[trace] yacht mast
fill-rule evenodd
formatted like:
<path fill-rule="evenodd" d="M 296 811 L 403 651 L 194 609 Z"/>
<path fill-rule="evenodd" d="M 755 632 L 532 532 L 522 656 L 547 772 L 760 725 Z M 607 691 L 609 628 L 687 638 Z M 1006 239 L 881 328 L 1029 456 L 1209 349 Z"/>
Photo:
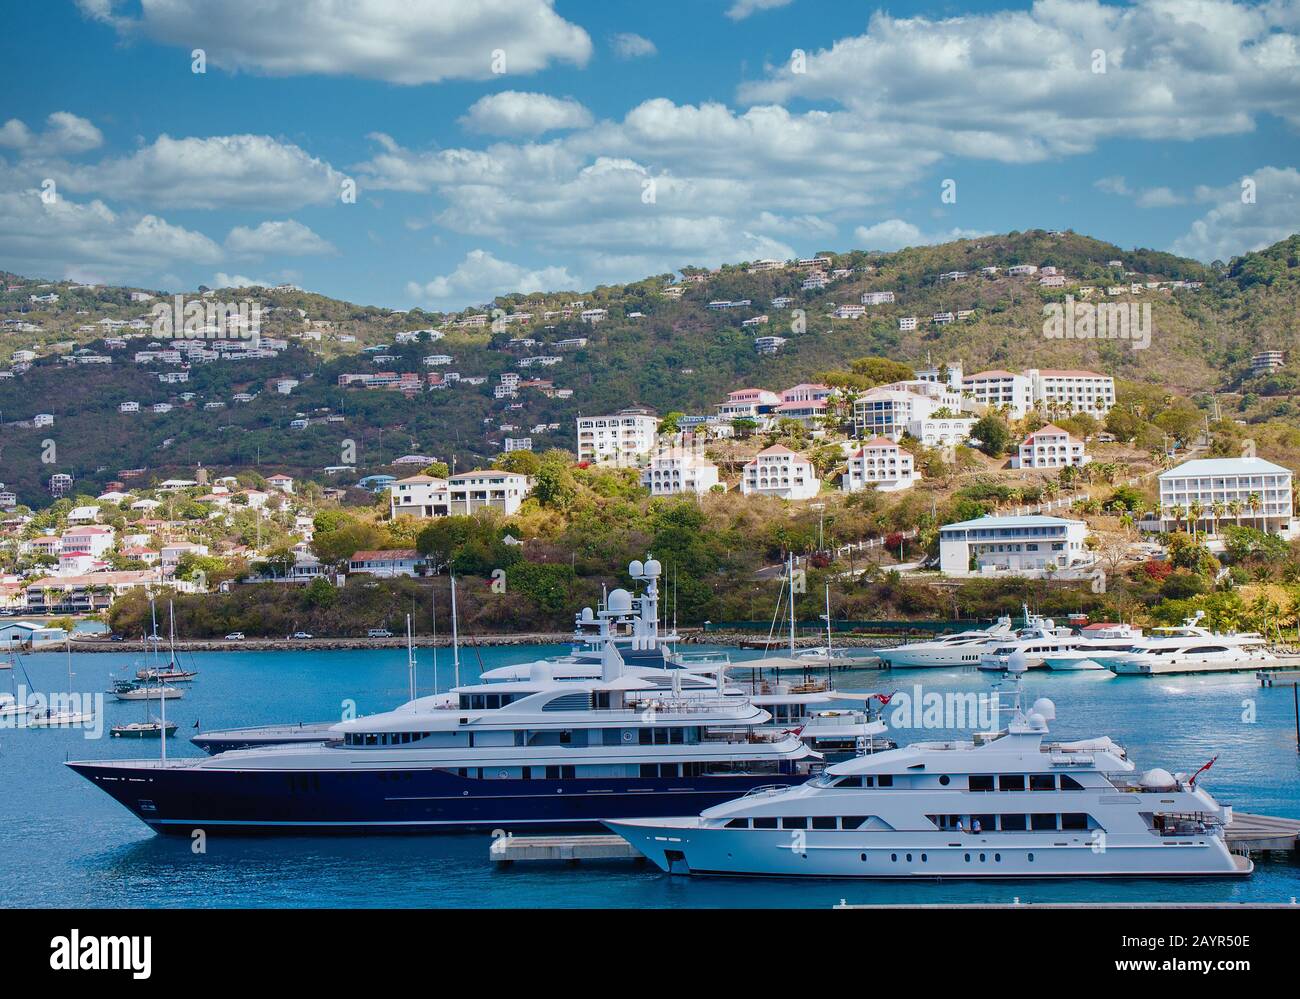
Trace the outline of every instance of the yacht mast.
<path fill-rule="evenodd" d="M 790 625 L 789 640 L 789 651 L 791 659 L 795 657 L 795 595 L 793 574 L 794 568 L 793 552 L 788 552 L 788 572 L 790 584 L 789 589 L 789 621 Z"/>
<path fill-rule="evenodd" d="M 460 668 L 459 657 L 457 612 L 455 580 L 454 575 L 450 575 L 450 582 L 453 659 L 454 686 L 458 687 L 460 683 L 460 677 L 459 672 Z"/>
<path fill-rule="evenodd" d="M 408 665 L 410 697 L 413 702 L 416 698 L 416 664 L 413 649 L 412 627 L 411 616 L 408 612 L 406 616 L 406 632 L 408 651 Z"/>
<path fill-rule="evenodd" d="M 436 696 L 438 692 L 437 658 L 436 599 L 436 587 L 430 587 L 431 603 L 432 641 L 433 683 L 433 692 Z"/>
<path fill-rule="evenodd" d="M 161 762 L 165 767 L 166 761 L 166 743 L 167 733 L 166 710 L 166 691 L 160 673 L 158 677 L 160 700 L 160 748 Z M 169 600 L 170 637 L 169 642 L 173 662 L 175 657 L 174 644 L 175 634 L 174 601 Z"/>

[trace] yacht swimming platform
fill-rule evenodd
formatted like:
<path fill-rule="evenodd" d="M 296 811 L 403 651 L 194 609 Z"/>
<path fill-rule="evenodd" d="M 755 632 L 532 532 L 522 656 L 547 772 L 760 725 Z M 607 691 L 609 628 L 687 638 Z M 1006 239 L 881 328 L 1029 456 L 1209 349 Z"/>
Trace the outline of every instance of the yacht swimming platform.
<path fill-rule="evenodd" d="M 630 860 L 646 861 L 639 851 L 619 835 L 588 835 L 518 836 L 509 835 L 494 837 L 490 850 L 490 860 L 495 864 L 508 865 L 518 861 L 573 863 L 581 861 Z"/>

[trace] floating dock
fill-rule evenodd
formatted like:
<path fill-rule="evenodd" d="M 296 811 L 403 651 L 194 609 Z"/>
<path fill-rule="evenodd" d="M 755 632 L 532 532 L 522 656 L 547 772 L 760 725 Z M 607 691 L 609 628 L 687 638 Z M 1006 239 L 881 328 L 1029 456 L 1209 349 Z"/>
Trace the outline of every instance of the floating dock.
<path fill-rule="evenodd" d="M 1261 852 L 1275 852 L 1294 853 L 1297 849 L 1297 841 L 1300 836 L 1300 820 L 1281 817 L 1266 816 L 1234 811 L 1232 820 L 1226 829 L 1226 841 L 1229 848 L 1236 853 Z"/>
<path fill-rule="evenodd" d="M 590 835 L 544 836 L 500 836 L 494 839 L 490 851 L 491 862 L 506 865 L 521 861 L 533 862 L 576 863 L 583 861 L 630 860 L 645 860 L 643 855 L 620 836 L 594 834 Z"/>
<path fill-rule="evenodd" d="M 1262 687 L 1268 687 L 1300 684 L 1300 670 L 1294 669 L 1280 669 L 1278 670 L 1261 670 L 1256 672 L 1256 676 Z"/>

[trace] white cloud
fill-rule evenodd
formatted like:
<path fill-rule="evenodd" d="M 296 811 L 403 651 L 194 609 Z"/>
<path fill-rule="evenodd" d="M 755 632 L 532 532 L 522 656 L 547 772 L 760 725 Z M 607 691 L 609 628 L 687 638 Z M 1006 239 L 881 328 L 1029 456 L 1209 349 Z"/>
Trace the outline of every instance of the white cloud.
<path fill-rule="evenodd" d="M 0 126 L 0 147 L 12 149 L 24 158 L 53 156 L 82 153 L 99 147 L 103 142 L 103 135 L 92 122 L 66 111 L 58 111 L 47 116 L 47 128 L 42 133 L 35 133 L 20 119 L 10 119 Z"/>
<path fill-rule="evenodd" d="M 176 139 L 164 134 L 148 145 L 125 157 L 108 158 L 89 166 L 64 166 L 51 174 L 71 191 L 96 193 L 152 206 L 209 209 L 228 207 L 293 209 L 308 204 L 329 202 L 339 197 L 344 176 L 296 145 L 266 136 L 239 135 Z"/>
<path fill-rule="evenodd" d="M 854 231 L 854 248 L 872 250 L 893 251 L 912 246 L 931 245 L 956 240 L 973 238 L 989 234 L 979 230 L 954 228 L 946 232 L 924 233 L 919 227 L 902 219 L 892 218 L 867 226 L 859 226 Z"/>
<path fill-rule="evenodd" d="M 745 19 L 757 12 L 780 8 L 789 5 L 793 0 L 735 0 L 725 13 L 728 18 L 738 21 Z"/>
<path fill-rule="evenodd" d="M 60 196 L 51 204 L 44 203 L 38 190 L 0 192 L 0 267 L 19 273 L 87 279 L 88 274 L 112 283 L 139 283 L 160 270 L 180 263 L 213 264 L 223 257 L 219 246 L 203 234 L 177 226 L 155 215 L 113 211 L 100 200 L 77 203 Z"/>
<path fill-rule="evenodd" d="M 633 33 L 617 33 L 611 39 L 611 46 L 618 57 L 624 59 L 630 59 L 657 55 L 657 49 L 652 41 L 640 35 Z"/>
<path fill-rule="evenodd" d="M 1226 0 L 1140 0 L 1132 5 L 1112 6 L 1089 0 L 1039 0 L 1029 9 L 966 15 L 939 20 L 872 15 L 866 34 L 839 40 L 829 49 L 808 53 L 803 73 L 791 64 L 768 68 L 767 78 L 744 85 L 739 92 L 744 102 L 826 101 L 852 112 L 863 128 L 902 125 L 928 149 L 958 155 L 1025 163 L 1092 150 L 1101 139 L 1191 139 L 1248 132 L 1259 115 L 1271 113 L 1300 124 L 1300 88 L 1297 81 L 1297 17 L 1288 4 L 1247 5 Z M 1105 73 L 1093 72 L 1092 51 L 1106 52 Z"/>
<path fill-rule="evenodd" d="M 1123 176 L 1110 176 L 1098 179 L 1093 186 L 1102 192 L 1132 199 L 1139 208 L 1159 208 L 1170 207 L 1186 203 L 1187 198 L 1164 186 L 1136 189 L 1130 186 Z"/>
<path fill-rule="evenodd" d="M 1203 188 L 1198 191 L 1199 200 L 1212 202 L 1214 206 L 1205 215 L 1193 222 L 1188 231 L 1172 244 L 1172 252 L 1209 262 L 1216 259 L 1227 261 L 1234 256 L 1265 248 L 1300 231 L 1300 171 L 1293 167 L 1262 167 L 1241 180 L 1252 180 L 1254 187 L 1254 203 L 1243 201 L 1244 188 L 1241 182 L 1216 188 Z"/>
<path fill-rule="evenodd" d="M 536 136 L 548 131 L 588 127 L 593 120 L 589 111 L 579 102 L 571 98 L 560 99 L 545 94 L 514 91 L 504 91 L 483 97 L 474 103 L 459 122 L 473 132 L 507 136 Z"/>
<path fill-rule="evenodd" d="M 218 288 L 270 288 L 280 283 L 269 279 L 256 279 L 237 274 L 230 274 L 218 271 L 213 276 L 211 287 Z"/>
<path fill-rule="evenodd" d="M 407 293 L 412 299 L 446 308 L 459 308 L 470 302 L 486 302 L 498 295 L 510 293 L 526 293 L 576 288 L 580 284 L 564 267 L 554 266 L 538 269 L 530 269 L 498 258 L 488 251 L 476 248 L 449 274 L 436 277 L 424 283 L 413 281 L 407 284 Z"/>
<path fill-rule="evenodd" d="M 86 16 L 112 24 L 123 38 L 143 38 L 185 49 L 203 48 L 210 65 L 235 71 L 244 70 L 276 76 L 311 74 L 355 76 L 411 85 L 454 79 L 486 79 L 494 76 L 494 53 L 504 53 L 504 73 L 529 75 L 559 60 L 583 67 L 591 56 L 592 44 L 587 32 L 557 15 L 552 0 L 419 0 L 261 0 L 142 0 L 138 17 L 117 14 L 121 0 L 77 0 Z"/>
<path fill-rule="evenodd" d="M 292 219 L 280 221 L 266 221 L 254 228 L 239 226 L 232 229 L 225 242 L 226 248 L 235 253 L 257 255 L 277 254 L 297 256 L 330 254 L 336 252 L 336 248 L 308 227 Z"/>

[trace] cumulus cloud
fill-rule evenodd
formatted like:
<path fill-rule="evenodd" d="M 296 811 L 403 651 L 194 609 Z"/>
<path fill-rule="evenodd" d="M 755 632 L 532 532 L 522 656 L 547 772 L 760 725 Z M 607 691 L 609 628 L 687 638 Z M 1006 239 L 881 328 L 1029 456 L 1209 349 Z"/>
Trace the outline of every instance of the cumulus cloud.
<path fill-rule="evenodd" d="M 611 46 L 618 57 L 624 59 L 629 59 L 652 56 L 657 54 L 657 49 L 653 42 L 643 36 L 633 33 L 617 33 L 611 39 Z"/>
<path fill-rule="evenodd" d="M 154 214 L 115 212 L 100 200 L 78 203 L 61 196 L 47 204 L 37 190 L 0 192 L 0 267 L 20 273 L 47 275 L 88 280 L 91 274 L 99 281 L 130 282 L 180 263 L 213 264 L 222 258 L 221 248 L 204 234 L 173 224 Z"/>
<path fill-rule="evenodd" d="M 589 60 L 593 46 L 587 32 L 556 14 L 552 0 L 419 0 L 350 0 L 346 4 L 333 0 L 141 0 L 138 16 L 118 12 L 125 6 L 120 0 L 76 0 L 86 16 L 112 25 L 123 38 L 141 38 L 185 49 L 203 48 L 210 65 L 277 76 L 312 74 L 361 77 L 411 85 L 454 79 L 487 79 L 498 73 L 530 74 L 561 60 L 581 67 Z"/>
<path fill-rule="evenodd" d="M 950 154 L 1024 163 L 1088 151 L 1104 138 L 1188 139 L 1248 132 L 1261 114 L 1274 114 L 1300 125 L 1300 80 L 1297 76 L 1297 18 L 1287 4 L 1248 5 L 1227 0 L 1140 0 L 1132 5 L 1112 6 L 1089 0 L 1039 0 L 1029 9 L 974 14 L 938 20 L 873 14 L 866 33 L 837 41 L 828 49 L 807 53 L 806 64 L 769 67 L 765 78 L 741 87 L 742 101 L 785 103 L 797 99 L 837 105 L 853 112 L 865 128 L 905 124 L 931 148 Z M 1105 72 L 1094 72 L 1093 50 L 1105 52 Z M 929 137 L 916 130 L 940 129 Z"/>
<path fill-rule="evenodd" d="M 253 255 L 277 254 L 295 256 L 330 254 L 336 252 L 336 248 L 308 227 L 292 219 L 280 221 L 266 221 L 254 228 L 239 226 L 232 229 L 225 241 L 226 248 L 234 253 Z"/>
<path fill-rule="evenodd" d="M 893 251 L 912 246 L 931 245 L 939 243 L 988 235 L 986 231 L 958 228 L 954 228 L 945 232 L 924 233 L 918 226 L 898 218 L 892 218 L 867 226 L 859 226 L 854 231 L 855 247 L 863 249 L 872 250 Z"/>
<path fill-rule="evenodd" d="M 211 286 L 215 288 L 272 288 L 280 282 L 264 279 L 255 279 L 237 274 L 230 274 L 219 271 L 214 274 Z"/>
<path fill-rule="evenodd" d="M 1293 167 L 1280 168 L 1262 167 L 1235 184 L 1197 189 L 1197 199 L 1214 204 L 1205 215 L 1193 222 L 1187 233 L 1175 241 L 1171 248 L 1173 252 L 1205 261 L 1222 260 L 1267 247 L 1300 231 L 1300 171 Z"/>
<path fill-rule="evenodd" d="M 21 157 L 40 157 L 78 154 L 97 148 L 103 144 L 103 135 L 91 121 L 66 111 L 50 113 L 46 120 L 46 128 L 41 132 L 34 132 L 20 119 L 10 119 L 0 126 L 0 147 L 13 150 Z"/>
<path fill-rule="evenodd" d="M 1123 176 L 1108 176 L 1096 180 L 1093 186 L 1102 192 L 1132 199 L 1138 207 L 1149 208 L 1157 208 L 1170 207 L 1186 203 L 1187 197 L 1174 192 L 1170 187 L 1164 186 L 1136 189 L 1132 188 Z"/>
<path fill-rule="evenodd" d="M 338 199 L 344 176 L 294 144 L 259 135 L 237 135 L 200 138 L 173 138 L 165 134 L 128 156 L 106 159 L 88 166 L 66 166 L 52 175 L 70 190 L 94 193 L 158 207 L 209 209 L 228 207 L 253 207 L 294 208 Z"/>
<path fill-rule="evenodd" d="M 582 104 L 571 98 L 560 99 L 545 94 L 514 91 L 505 91 L 479 98 L 459 121 L 469 131 L 504 136 L 534 136 L 550 131 L 588 127 L 592 122 L 592 115 Z"/>
<path fill-rule="evenodd" d="M 407 293 L 412 299 L 446 308 L 459 308 L 470 302 L 484 302 L 502 294 L 558 290 L 577 287 L 579 282 L 562 266 L 553 266 L 537 269 L 530 269 L 498 258 L 488 251 L 476 249 L 469 252 L 464 259 L 451 273 L 436 277 L 424 283 L 412 281 L 407 284 Z"/>
<path fill-rule="evenodd" d="M 735 0 L 726 12 L 726 17 L 737 21 L 745 19 L 756 12 L 779 8 L 789 5 L 793 0 Z"/>

